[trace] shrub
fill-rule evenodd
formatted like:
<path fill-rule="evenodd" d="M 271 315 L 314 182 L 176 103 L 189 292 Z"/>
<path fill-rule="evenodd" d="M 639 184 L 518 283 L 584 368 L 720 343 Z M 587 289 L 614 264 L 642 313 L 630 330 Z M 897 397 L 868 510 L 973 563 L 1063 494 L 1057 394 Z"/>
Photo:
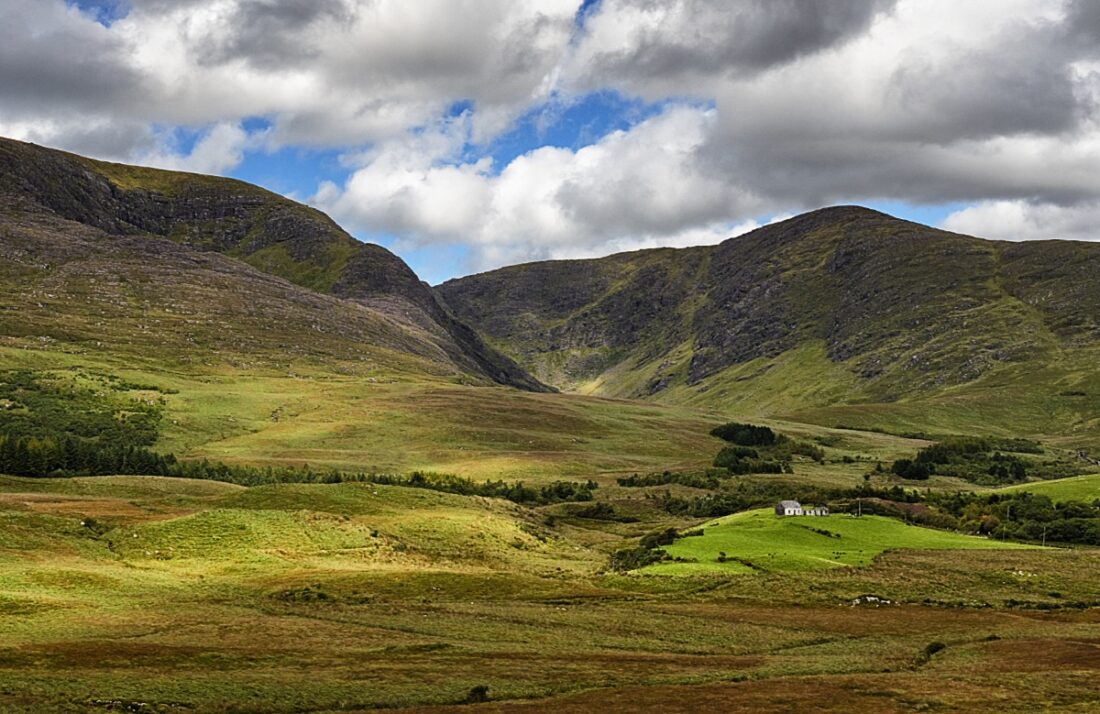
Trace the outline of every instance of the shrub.
<path fill-rule="evenodd" d="M 933 641 L 927 645 L 917 656 L 915 660 L 916 667 L 920 667 L 928 663 L 935 654 L 946 648 L 946 646 L 943 642 L 937 641 Z"/>
<path fill-rule="evenodd" d="M 893 473 L 903 478 L 911 480 L 927 480 L 933 472 L 933 468 L 928 463 L 917 460 L 900 459 L 893 464 L 891 469 Z"/>
<path fill-rule="evenodd" d="M 726 441 L 743 446 L 769 446 L 775 444 L 780 437 L 769 427 L 733 422 L 718 426 L 711 430 L 710 434 Z"/>
<path fill-rule="evenodd" d="M 732 474 L 771 473 L 784 473 L 789 471 L 789 467 L 784 462 L 773 460 L 767 460 L 746 456 L 747 453 L 758 454 L 754 450 L 739 446 L 726 446 L 716 456 L 713 462 L 713 466 L 726 469 Z"/>
<path fill-rule="evenodd" d="M 638 569 L 650 564 L 666 559 L 668 555 L 663 551 L 639 546 L 637 547 L 621 549 L 611 554 L 609 566 L 612 570 L 623 572 Z"/>

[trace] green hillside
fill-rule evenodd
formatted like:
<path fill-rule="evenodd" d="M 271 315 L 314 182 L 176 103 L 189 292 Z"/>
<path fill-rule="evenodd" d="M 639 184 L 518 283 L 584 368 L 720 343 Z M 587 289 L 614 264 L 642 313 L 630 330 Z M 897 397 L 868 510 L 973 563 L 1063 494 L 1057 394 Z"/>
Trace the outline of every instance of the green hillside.
<path fill-rule="evenodd" d="M 1085 503 L 1092 503 L 1100 500 L 1100 474 L 1089 474 L 1067 478 L 1014 485 L 999 490 L 1006 492 L 1028 492 L 1048 496 L 1053 502 L 1079 501 Z"/>
<path fill-rule="evenodd" d="M 859 517 L 843 514 L 826 517 L 777 517 L 772 509 L 761 509 L 736 514 L 700 525 L 701 535 L 682 538 L 663 549 L 673 558 L 690 562 L 663 562 L 648 566 L 642 572 L 668 574 L 777 572 L 810 570 L 847 566 L 866 566 L 877 556 L 888 550 L 905 549 L 927 550 L 954 549 L 973 550 L 1026 548 L 1030 546 L 963 535 L 906 524 L 895 519 L 871 515 Z"/>
<path fill-rule="evenodd" d="M 215 262 L 212 253 L 224 254 L 316 293 L 327 294 L 355 302 L 415 332 L 422 351 L 430 349 L 476 379 L 489 380 L 535 390 L 546 389 L 509 360 L 485 345 L 474 331 L 452 317 L 402 260 L 380 246 L 358 242 L 321 212 L 241 181 L 102 162 L 0 137 L 0 228 L 24 243 L 7 249 L 26 279 L 37 281 L 45 271 L 60 288 L 72 287 L 55 273 L 60 263 L 75 269 L 93 247 L 103 247 L 105 235 L 116 239 L 109 262 L 130 260 L 129 273 L 141 284 L 160 289 L 159 283 L 183 278 L 186 261 Z M 85 280 L 81 294 L 97 298 L 102 281 L 91 287 Z M 72 242 L 72 235 L 84 240 L 84 256 Z M 232 334 L 235 323 L 227 320 L 224 330 Z M 275 322 L 277 314 L 264 310 L 266 318 Z M 111 288 L 119 278 L 107 278 L 106 287 Z M 160 265 L 161 255 L 176 261 Z M 241 282 L 235 276 L 221 282 Z"/>
<path fill-rule="evenodd" d="M 812 212 L 706 248 L 649 250 L 584 261 L 559 261 L 517 266 L 446 282 L 437 289 L 458 316 L 482 330 L 486 338 L 545 381 L 568 390 L 707 407 L 741 415 L 785 416 L 822 424 L 930 433 L 978 432 L 1064 435 L 1086 446 L 1100 437 L 1100 371 L 1095 369 L 1100 344 L 1095 317 L 1100 311 L 1100 245 L 1060 241 L 1005 243 L 952 234 L 857 207 L 835 207 Z"/>
<path fill-rule="evenodd" d="M 255 465 L 284 464 L 404 473 L 419 469 L 483 478 L 542 480 L 589 477 L 605 472 L 704 466 L 710 458 L 709 416 L 698 411 L 586 398 L 554 399 L 509 360 L 495 357 L 473 332 L 449 316 L 402 262 L 380 247 L 358 243 L 317 212 L 247 184 L 218 178 L 101 163 L 23 143 L 0 141 L 0 433 L 18 426 L 31 435 L 71 434 L 87 439 L 121 430 L 141 434 L 133 443 L 181 456 Z M 352 256 L 331 287 L 307 277 L 342 264 L 327 258 L 334 251 Z M 269 258 L 284 249 L 302 258 L 292 264 Z"/>

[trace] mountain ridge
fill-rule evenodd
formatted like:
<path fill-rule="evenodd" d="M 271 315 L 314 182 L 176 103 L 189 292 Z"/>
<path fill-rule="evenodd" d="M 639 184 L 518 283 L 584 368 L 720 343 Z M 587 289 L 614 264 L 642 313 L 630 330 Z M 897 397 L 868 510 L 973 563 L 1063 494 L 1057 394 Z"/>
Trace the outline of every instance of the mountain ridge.
<path fill-rule="evenodd" d="M 356 302 L 416 328 L 459 367 L 475 375 L 522 389 L 545 391 L 546 387 L 534 380 L 509 359 L 486 346 L 476 332 L 454 318 L 402 260 L 380 246 L 358 242 L 322 212 L 239 180 L 104 162 L 8 139 L 0 139 L 0 193 L 24 197 L 64 220 L 89 226 L 108 235 L 154 235 L 197 250 L 221 253 L 311 290 Z"/>
<path fill-rule="evenodd" d="M 894 403 L 971 388 L 996 379 L 1042 383 L 1045 392 L 1072 391 L 1074 380 L 1092 381 L 1094 369 L 1069 364 L 1100 348 L 1100 244 L 1065 241 L 1022 243 L 991 241 L 932 228 L 857 206 L 837 206 L 812 211 L 706 247 L 646 250 L 581 261 L 549 261 L 510 267 L 445 282 L 436 288 L 458 317 L 478 327 L 490 343 L 515 358 L 540 379 L 563 389 L 608 396 L 656 399 L 726 408 L 751 401 L 737 396 L 748 393 L 765 401 L 796 382 L 807 389 L 828 386 L 809 403 L 775 406 L 781 413 L 843 404 Z M 787 383 L 757 387 L 784 374 Z M 1065 367 L 1058 375 L 1040 373 L 1052 366 Z"/>

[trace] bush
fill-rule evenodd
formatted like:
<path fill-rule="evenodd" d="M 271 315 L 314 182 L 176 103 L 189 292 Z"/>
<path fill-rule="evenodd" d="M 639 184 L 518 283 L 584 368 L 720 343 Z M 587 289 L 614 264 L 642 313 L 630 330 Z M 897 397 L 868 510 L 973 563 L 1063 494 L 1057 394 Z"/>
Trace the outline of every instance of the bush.
<path fill-rule="evenodd" d="M 717 489 L 720 485 L 719 480 L 712 475 L 686 474 L 675 472 L 665 471 L 660 474 L 650 474 L 643 476 L 636 474 L 626 477 L 616 478 L 618 485 L 626 487 L 642 487 L 675 484 L 704 489 Z"/>
<path fill-rule="evenodd" d="M 711 430 L 710 434 L 726 441 L 743 446 L 769 446 L 775 444 L 780 437 L 769 427 L 733 422 L 718 426 Z"/>
<path fill-rule="evenodd" d="M 927 645 L 917 657 L 916 662 L 918 666 L 925 664 L 930 661 L 933 656 L 947 647 L 945 643 L 938 641 L 933 641 Z"/>
<path fill-rule="evenodd" d="M 764 460 L 747 454 L 759 455 L 755 450 L 739 446 L 726 446 L 716 456 L 713 462 L 713 466 L 727 469 L 729 473 L 738 475 L 756 473 L 784 473 L 789 472 L 789 466 L 784 462 L 773 460 Z"/>
<path fill-rule="evenodd" d="M 663 551 L 639 546 L 631 548 L 621 549 L 611 554 L 609 566 L 612 570 L 624 572 L 641 568 L 653 563 L 666 559 L 668 555 Z"/>
<path fill-rule="evenodd" d="M 662 546 L 672 544 L 679 535 L 675 528 L 669 528 L 665 530 L 653 532 L 643 536 L 640 542 L 640 546 L 647 549 L 653 549 Z"/>
<path fill-rule="evenodd" d="M 910 459 L 900 459 L 893 464 L 891 469 L 893 473 L 902 478 L 910 480 L 927 480 L 934 471 L 932 466 L 925 462 L 909 460 Z"/>
<path fill-rule="evenodd" d="M 575 510 L 571 515 L 577 518 L 596 520 L 611 521 L 623 523 L 631 523 L 639 521 L 636 517 L 619 515 L 611 504 L 604 502 L 600 502 Z"/>

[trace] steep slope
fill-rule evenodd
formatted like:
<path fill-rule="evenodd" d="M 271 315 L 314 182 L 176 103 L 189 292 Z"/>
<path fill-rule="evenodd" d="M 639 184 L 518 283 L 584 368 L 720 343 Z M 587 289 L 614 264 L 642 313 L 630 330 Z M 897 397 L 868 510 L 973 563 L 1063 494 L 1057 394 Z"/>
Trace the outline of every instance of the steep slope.
<path fill-rule="evenodd" d="M 20 164 L 19 174 L 11 170 L 12 152 L 40 152 L 14 143 L 0 143 L 7 165 L 0 178 L 0 432 L 130 441 L 179 456 L 255 465 L 284 464 L 397 473 L 419 470 L 533 482 L 706 465 L 713 453 L 712 416 L 695 410 L 548 393 L 447 314 L 407 268 L 384 250 L 354 242 L 313 211 L 237 182 L 114 166 L 108 183 L 76 158 L 44 151 L 37 154 L 43 166 Z M 258 242 L 286 229 L 275 250 L 306 250 L 301 261 L 277 262 L 271 270 L 297 278 L 297 283 L 250 265 L 264 249 L 249 252 L 225 238 L 235 224 Z M 178 222 L 134 227 L 136 209 L 127 202 L 143 202 L 184 215 Z M 478 346 L 484 359 L 532 390 L 498 385 L 463 346 Z M 333 273 L 332 290 L 352 296 L 336 297 L 300 285 L 327 264 Z M 332 246 L 349 246 L 347 263 L 323 261 Z M 138 173 L 150 188 L 127 188 L 126 171 Z M 329 230 L 310 251 L 309 230 Z M 113 210 L 102 209 L 102 200 L 118 200 Z M 178 195 L 172 181 L 191 187 Z"/>
<path fill-rule="evenodd" d="M 244 363 L 272 367 L 304 360 L 321 363 L 345 361 L 366 365 L 381 362 L 402 373 L 446 376 L 464 373 L 425 331 L 358 303 L 319 294 L 216 253 L 198 251 L 155 236 L 113 236 L 91 226 L 67 220 L 24 198 L 0 195 L 0 292 L 3 314 L 0 344 L 25 350 L 55 346 L 72 354 L 100 354 L 131 361 L 153 359 L 161 364 Z"/>
<path fill-rule="evenodd" d="M 1061 432 L 1086 421 L 1100 381 L 1094 358 L 1100 343 L 1100 245 L 1056 241 L 1018 244 L 989 241 L 945 232 L 858 207 L 834 207 L 808 213 L 705 248 L 642 251 L 593 260 L 534 263 L 450 281 L 436 288 L 457 316 L 480 328 L 489 340 L 541 378 L 562 388 L 623 397 L 644 397 L 744 411 L 787 414 L 845 404 L 901 404 L 934 397 L 941 403 L 967 395 L 992 400 L 998 388 L 1003 399 L 1041 400 Z M 814 414 L 816 420 L 851 419 L 866 425 L 893 424 L 883 411 L 872 417 L 833 411 Z"/>
<path fill-rule="evenodd" d="M 475 332 L 453 318 L 430 291 L 401 260 L 381 247 L 356 241 L 320 212 L 243 182 L 213 177 L 105 163 L 20 142 L 0 139 L 0 195 L 25 207 L 36 206 L 55 217 L 113 236 L 157 236 L 198 251 L 220 252 L 311 290 L 355 301 L 380 314 L 409 326 L 434 351 L 441 352 L 456 368 L 473 376 L 527 389 L 546 389 L 510 360 L 485 345 Z"/>

